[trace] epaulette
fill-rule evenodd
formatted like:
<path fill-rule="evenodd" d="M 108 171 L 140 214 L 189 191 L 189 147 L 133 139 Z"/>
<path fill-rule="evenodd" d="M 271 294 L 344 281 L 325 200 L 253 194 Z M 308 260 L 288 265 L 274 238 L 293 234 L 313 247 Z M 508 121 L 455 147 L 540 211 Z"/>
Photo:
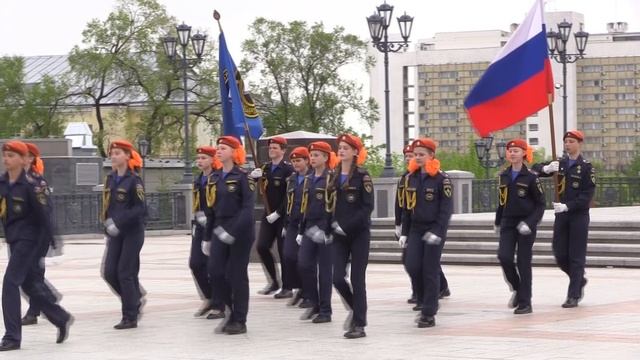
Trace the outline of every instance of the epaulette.
<path fill-rule="evenodd" d="M 248 174 L 248 170 L 245 169 L 241 167 L 237 166 L 236 167 L 240 172 L 244 174 Z"/>
<path fill-rule="evenodd" d="M 32 176 L 28 173 L 25 173 L 25 177 L 28 183 L 35 186 L 36 185 L 38 184 L 37 180 Z"/>
<path fill-rule="evenodd" d="M 358 166 L 356 168 L 359 173 L 364 175 L 368 174 L 368 172 L 364 167 Z"/>

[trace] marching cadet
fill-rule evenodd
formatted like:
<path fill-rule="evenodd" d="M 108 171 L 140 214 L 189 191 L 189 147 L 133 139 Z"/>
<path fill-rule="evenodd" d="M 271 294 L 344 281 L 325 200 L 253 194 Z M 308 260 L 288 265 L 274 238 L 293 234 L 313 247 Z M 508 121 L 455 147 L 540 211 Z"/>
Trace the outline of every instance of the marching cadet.
<path fill-rule="evenodd" d="M 406 257 L 406 267 L 413 281 L 418 283 L 418 304 L 422 304 L 421 315 L 418 321 L 418 328 L 435 327 L 435 316 L 438 310 L 438 301 L 440 293 L 441 271 L 441 256 L 447 233 L 449 221 L 453 210 L 452 197 L 453 191 L 451 181 L 446 173 L 440 170 L 440 162 L 435 158 L 436 144 L 431 138 L 421 138 L 411 142 L 415 157 L 409 164 L 409 173 L 406 177 L 405 186 L 405 208 L 402 221 L 402 234 L 399 240 L 400 246 L 407 246 Z"/>
<path fill-rule="evenodd" d="M 106 252 L 103 265 L 103 277 L 115 293 L 120 297 L 122 304 L 122 320 L 113 327 L 118 330 L 136 328 L 139 317 L 144 303 L 143 292 L 139 283 L 140 253 L 144 240 L 146 208 L 144 186 L 142 180 L 137 172 L 141 168 L 142 160 L 132 144 L 124 140 L 119 140 L 111 143 L 109 147 L 109 153 L 112 164 L 112 172 L 106 176 L 103 192 L 103 215 L 106 238 Z"/>
<path fill-rule="evenodd" d="M 494 227 L 499 234 L 499 240 L 498 257 L 506 279 L 513 293 L 509 306 L 515 309 L 513 314 L 527 314 L 532 312 L 531 298 L 532 294 L 532 272 L 531 265 L 533 244 L 535 240 L 537 226 L 543 216 L 545 205 L 544 193 L 538 176 L 527 168 L 523 161 L 532 162 L 532 150 L 523 139 L 515 139 L 507 143 L 507 160 L 511 165 L 499 175 L 499 205 L 496 212 Z M 517 265 L 514 261 L 514 256 L 517 250 Z"/>
<path fill-rule="evenodd" d="M 364 328 L 367 324 L 366 270 L 369 256 L 370 240 L 371 213 L 374 205 L 373 184 L 370 175 L 361 165 L 365 162 L 367 154 L 366 149 L 358 137 L 348 134 L 342 134 L 337 139 L 339 164 L 329 185 L 329 203 L 333 206 L 332 227 L 334 235 L 333 247 L 334 251 L 334 266 L 333 283 L 342 298 L 352 312 L 352 317 L 344 337 L 351 339 L 366 337 Z M 351 284 L 346 279 L 348 261 L 351 260 L 350 278 Z"/>
<path fill-rule="evenodd" d="M 583 158 L 581 152 L 581 145 L 584 140 L 584 134 L 576 129 L 568 132 L 563 136 L 564 146 L 567 156 L 558 161 L 553 161 L 549 163 L 538 164 L 533 167 L 542 177 L 551 176 L 554 172 L 558 172 L 560 203 L 553 203 L 555 215 L 553 238 L 553 250 L 556 261 L 561 270 L 567 274 L 570 279 L 566 301 L 562 304 L 563 309 L 576 307 L 583 296 L 583 290 L 588 281 L 584 276 L 585 270 L 588 230 L 590 220 L 589 211 L 591 201 L 595 192 L 596 180 L 595 174 L 592 164 Z"/>
<path fill-rule="evenodd" d="M 231 136 L 222 136 L 217 141 L 217 147 L 216 156 L 222 165 L 221 169 L 215 171 L 210 177 L 211 191 L 214 198 L 209 200 L 213 205 L 214 220 L 207 223 L 206 238 L 210 239 L 204 246 L 210 247 L 209 266 L 213 294 L 222 299 L 231 310 L 230 316 L 221 328 L 222 332 L 231 335 L 246 333 L 247 329 L 246 324 L 249 302 L 249 282 L 247 270 L 251 249 L 254 239 L 254 218 L 253 213 L 255 197 L 255 183 L 241 167 L 245 162 L 245 152 L 239 140 Z"/>
<path fill-rule="evenodd" d="M 206 226 L 208 221 L 213 221 L 212 201 L 215 195 L 212 192 L 213 186 L 209 184 L 209 179 L 213 171 L 220 169 L 222 165 L 216 157 L 216 151 L 215 147 L 209 146 L 202 146 L 197 148 L 196 165 L 202 172 L 194 179 L 193 188 L 193 207 L 194 219 L 192 223 L 192 239 L 189 263 L 190 268 L 200 294 L 204 300 L 204 304 L 195 314 L 196 317 L 207 315 L 207 319 L 217 319 L 224 318 L 224 303 L 212 294 L 211 285 L 207 266 L 210 246 L 204 241 Z"/>
<path fill-rule="evenodd" d="M 282 237 L 284 238 L 283 253 L 283 257 L 286 267 L 289 271 L 283 273 L 283 283 L 289 284 L 292 289 L 299 289 L 289 304 L 294 307 L 303 297 L 302 288 L 302 283 L 298 270 L 298 254 L 300 246 L 296 241 L 302 218 L 302 214 L 301 210 L 303 194 L 303 186 L 305 177 L 309 172 L 309 150 L 305 147 L 296 147 L 290 154 L 290 160 L 295 172 L 288 177 L 287 182 L 286 210 Z"/>
<path fill-rule="evenodd" d="M 397 184 L 395 202 L 395 234 L 396 240 L 399 240 L 401 236 L 402 224 L 402 214 L 404 210 L 405 202 L 405 192 L 404 188 L 406 175 L 409 174 L 408 169 L 400 178 Z M 408 167 L 409 162 L 415 157 L 410 143 L 403 148 L 403 154 L 405 163 Z M 412 290 L 410 298 L 406 301 L 410 304 L 417 304 L 417 284 L 411 279 L 411 288 Z M 406 246 L 402 246 L 402 256 L 401 260 L 406 270 Z"/>
<path fill-rule="evenodd" d="M 29 150 L 26 159 L 25 171 L 42 186 L 46 189 L 45 194 L 47 197 L 47 212 L 50 217 L 52 211 L 50 202 L 48 197 L 49 189 L 48 183 L 44 178 L 44 164 L 40 156 L 40 150 L 34 143 L 25 143 Z M 45 263 L 44 258 L 46 257 L 50 244 L 46 241 L 41 240 L 40 243 L 42 246 L 40 253 L 38 255 L 38 265 L 34 270 L 39 277 L 40 280 L 44 281 L 45 271 Z M 28 309 L 21 321 L 23 326 L 37 324 L 37 318 L 40 314 L 40 309 L 30 300 Z M 53 300 L 55 303 L 55 298 Z"/>
<path fill-rule="evenodd" d="M 330 215 L 327 211 L 327 186 L 329 181 L 330 173 L 337 161 L 335 154 L 328 143 L 320 141 L 311 143 L 308 147 L 310 154 L 311 173 L 305 177 L 303 184 L 303 196 L 301 205 L 302 221 L 296 241 L 300 246 L 298 257 L 298 266 L 303 288 L 304 297 L 312 303 L 312 307 L 307 310 L 301 319 L 310 320 L 314 323 L 326 323 L 331 321 L 332 310 L 331 305 L 332 281 L 332 271 L 330 225 Z"/>
<path fill-rule="evenodd" d="M 270 160 L 261 167 L 253 170 L 249 175 L 255 180 L 259 180 L 259 190 L 263 194 L 265 212 L 261 220 L 256 248 L 269 278 L 269 284 L 258 294 L 269 295 L 276 292 L 280 287 L 277 276 L 274 258 L 271 249 L 275 240 L 280 261 L 281 273 L 283 284 L 281 291 L 273 296 L 277 299 L 289 298 L 293 296 L 291 285 L 285 281 L 290 277 L 286 274 L 289 270 L 283 260 L 283 239 L 282 235 L 283 223 L 283 217 L 285 213 L 286 179 L 294 172 L 291 164 L 285 161 L 284 157 L 288 141 L 283 137 L 276 136 L 268 139 L 268 153 Z"/>
<path fill-rule="evenodd" d="M 0 351 L 8 351 L 20 349 L 22 337 L 20 286 L 29 297 L 31 302 L 46 315 L 49 321 L 57 327 L 58 331 L 56 342 L 61 343 L 66 340 L 73 317 L 57 304 L 58 299 L 44 279 L 38 264 L 44 241 L 47 245 L 54 244 L 54 236 L 48 210 L 48 189 L 45 183 L 39 182 L 28 174 L 24 169 L 26 158 L 29 152 L 27 145 L 19 141 L 9 141 L 2 146 L 3 162 L 7 172 L 0 177 L 0 216 L 4 229 L 5 238 L 9 248 L 9 258 L 3 280 L 2 303 L 5 333 L 0 344 Z"/>

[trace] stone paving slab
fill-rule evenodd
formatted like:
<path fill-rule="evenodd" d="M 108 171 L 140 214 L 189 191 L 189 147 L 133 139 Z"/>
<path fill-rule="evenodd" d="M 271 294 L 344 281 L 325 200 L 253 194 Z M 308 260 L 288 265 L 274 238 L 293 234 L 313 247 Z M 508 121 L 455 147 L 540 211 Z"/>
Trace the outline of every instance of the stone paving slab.
<path fill-rule="evenodd" d="M 194 318 L 192 314 L 201 304 L 188 268 L 189 237 L 183 236 L 148 237 L 142 253 L 141 282 L 148 292 L 148 302 L 138 330 L 115 331 L 111 328 L 119 319 L 119 302 L 100 277 L 100 265 L 104 248 L 102 241 L 93 239 L 68 241 L 63 257 L 48 260 L 47 277 L 64 296 L 62 304 L 77 317 L 67 343 L 55 345 L 55 328 L 42 318 L 37 326 L 24 327 L 22 350 L 3 355 L 3 359 L 283 359 L 602 359 L 640 359 L 640 269 L 596 268 L 588 270 L 589 283 L 584 300 L 577 309 L 562 309 L 567 278 L 556 268 L 534 268 L 534 314 L 517 317 L 505 306 L 510 296 L 498 266 L 444 266 L 453 295 L 442 301 L 436 328 L 419 330 L 414 323 L 416 315 L 406 302 L 409 291 L 408 277 L 400 265 L 370 264 L 368 271 L 369 324 L 366 339 L 343 340 L 343 321 L 348 315 L 334 290 L 332 323 L 316 325 L 299 320 L 302 310 L 285 306 L 285 301 L 255 294 L 266 283 L 260 264 L 250 264 L 251 298 L 247 334 L 238 336 L 213 334 L 218 321 Z M 2 270 L 6 265 L 6 256 L 1 256 L 0 263 Z"/>

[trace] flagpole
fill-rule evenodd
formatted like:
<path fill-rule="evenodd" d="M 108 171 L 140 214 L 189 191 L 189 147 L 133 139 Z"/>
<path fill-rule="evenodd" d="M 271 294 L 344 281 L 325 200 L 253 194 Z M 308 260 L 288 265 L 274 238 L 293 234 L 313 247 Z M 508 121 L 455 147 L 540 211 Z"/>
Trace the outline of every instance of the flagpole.
<path fill-rule="evenodd" d="M 245 132 L 248 139 L 249 146 L 253 159 L 256 168 L 262 168 L 262 164 L 259 162 L 256 151 L 247 121 L 245 116 L 243 116 L 243 120 Z M 261 193 L 263 202 L 267 215 L 271 214 L 271 209 L 269 205 L 267 196 L 265 191 L 261 191 L 262 187 L 263 186 L 259 186 L 259 192 Z M 223 32 L 220 21 L 220 13 L 216 10 L 214 10 L 213 15 L 218 24 L 220 33 L 224 33 Z M 264 182 L 264 178 L 260 178 L 260 185 Z M 240 94 L 240 96 L 244 96 L 244 94 Z"/>
<path fill-rule="evenodd" d="M 550 126 L 551 141 L 552 155 L 552 161 L 557 160 L 557 155 L 555 139 L 556 139 L 554 123 L 553 100 L 553 94 L 549 94 L 549 106 L 548 106 Z M 558 176 L 558 172 L 554 172 L 552 178 L 553 176 L 554 187 L 555 191 L 554 192 L 554 198 L 555 202 L 559 202 Z"/>

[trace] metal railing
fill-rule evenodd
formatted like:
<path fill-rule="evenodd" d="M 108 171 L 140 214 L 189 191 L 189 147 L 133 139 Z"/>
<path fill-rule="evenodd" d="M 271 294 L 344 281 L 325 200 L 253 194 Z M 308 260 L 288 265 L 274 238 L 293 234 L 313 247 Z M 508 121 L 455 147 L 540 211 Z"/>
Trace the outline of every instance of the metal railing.
<path fill-rule="evenodd" d="M 640 177 L 602 177 L 597 179 L 596 189 L 592 204 L 593 207 L 604 207 L 640 205 Z M 479 179 L 472 182 L 472 197 L 473 201 L 472 208 L 472 212 L 492 212 L 496 210 L 498 203 L 498 183 L 497 179 L 493 179 L 485 180 Z M 552 208 L 554 193 L 553 182 L 551 178 L 541 178 L 545 194 L 547 208 Z"/>

